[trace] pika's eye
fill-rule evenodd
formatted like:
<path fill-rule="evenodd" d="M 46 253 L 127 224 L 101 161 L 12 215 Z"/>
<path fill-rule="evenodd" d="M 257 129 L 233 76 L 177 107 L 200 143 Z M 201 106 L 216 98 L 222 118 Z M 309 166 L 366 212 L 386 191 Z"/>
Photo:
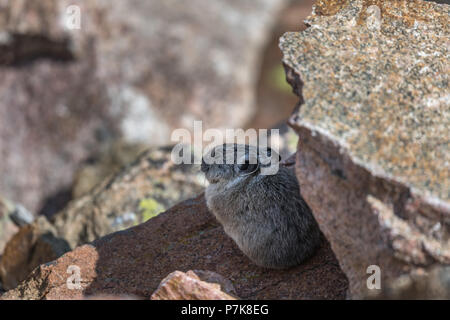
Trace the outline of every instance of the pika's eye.
<path fill-rule="evenodd" d="M 256 164 L 250 164 L 248 160 L 246 160 L 245 163 L 237 165 L 240 172 L 244 172 L 249 173 L 256 171 L 258 169 L 258 165 Z"/>
<path fill-rule="evenodd" d="M 249 165 L 249 163 L 245 162 L 247 163 L 241 164 L 239 164 L 238 167 L 240 171 L 246 171 L 248 169 Z"/>

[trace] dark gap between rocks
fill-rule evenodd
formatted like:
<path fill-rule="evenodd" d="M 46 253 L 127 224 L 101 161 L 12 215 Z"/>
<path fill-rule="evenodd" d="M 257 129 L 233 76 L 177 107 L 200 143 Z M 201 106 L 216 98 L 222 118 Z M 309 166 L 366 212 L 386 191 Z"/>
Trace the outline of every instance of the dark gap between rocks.
<path fill-rule="evenodd" d="M 67 62 L 74 61 L 75 57 L 69 48 L 70 44 L 70 39 L 53 40 L 41 35 L 15 34 L 11 34 L 7 40 L 0 44 L 0 66 L 17 67 L 21 67 L 26 66 L 40 59 L 48 59 L 56 61 Z"/>

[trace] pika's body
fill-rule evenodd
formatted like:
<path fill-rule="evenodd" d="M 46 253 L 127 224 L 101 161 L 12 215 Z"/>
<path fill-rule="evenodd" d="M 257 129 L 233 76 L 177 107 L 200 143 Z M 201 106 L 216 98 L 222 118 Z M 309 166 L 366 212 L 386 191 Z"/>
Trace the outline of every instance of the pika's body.
<path fill-rule="evenodd" d="M 235 164 L 208 164 L 203 161 L 202 169 L 210 183 L 205 192 L 208 207 L 223 227 L 226 234 L 230 236 L 244 253 L 255 263 L 260 266 L 270 268 L 287 268 L 301 263 L 313 254 L 319 246 L 321 241 L 321 233 L 309 207 L 301 196 L 297 180 L 293 172 L 288 168 L 280 166 L 277 174 L 262 175 L 261 154 L 257 148 L 241 145 L 225 145 L 214 148 L 212 154 L 227 153 L 232 149 L 244 148 L 244 152 L 247 163 L 239 164 L 235 151 Z M 248 163 L 252 157 L 257 159 L 255 164 Z"/>

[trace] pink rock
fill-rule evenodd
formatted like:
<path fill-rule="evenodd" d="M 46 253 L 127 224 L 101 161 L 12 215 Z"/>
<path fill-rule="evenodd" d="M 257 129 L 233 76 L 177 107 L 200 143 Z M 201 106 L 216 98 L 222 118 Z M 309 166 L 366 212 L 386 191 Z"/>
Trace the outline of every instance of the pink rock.
<path fill-rule="evenodd" d="M 151 299 L 154 300 L 234 300 L 236 298 L 222 291 L 220 284 L 203 281 L 191 270 L 186 273 L 179 271 L 172 272 L 167 277 L 163 279 L 156 291 L 152 294 Z"/>

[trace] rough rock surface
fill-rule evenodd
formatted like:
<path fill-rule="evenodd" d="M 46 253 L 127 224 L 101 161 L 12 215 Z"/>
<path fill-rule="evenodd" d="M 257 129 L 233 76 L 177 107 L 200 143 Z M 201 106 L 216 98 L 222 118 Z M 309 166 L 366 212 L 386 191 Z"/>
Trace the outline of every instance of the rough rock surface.
<path fill-rule="evenodd" d="M 289 1 L 283 0 L 230 0 L 158 1 L 84 0 L 75 2 L 67 0 L 14 0 L 0 3 L 0 152 L 2 159 L 0 166 L 0 192 L 12 200 L 23 203 L 31 212 L 37 213 L 41 208 L 62 198 L 61 190 L 69 188 L 78 165 L 103 143 L 119 136 L 127 141 L 157 145 L 168 144 L 172 129 L 183 127 L 193 128 L 193 120 L 203 120 L 205 127 L 242 127 L 255 110 L 255 86 L 258 73 L 260 53 L 264 46 L 278 12 Z M 74 22 L 74 11 L 67 9 L 74 4 L 80 8 L 81 18 L 80 29 L 69 29 L 64 23 Z"/>
<path fill-rule="evenodd" d="M 21 228 L 12 238 L 7 244 L 0 261 L 0 279 L 5 289 L 13 289 L 23 280 L 28 276 L 35 267 L 43 263 L 56 259 L 66 252 L 70 250 L 68 243 L 63 239 L 56 237 L 56 230 L 44 217 L 40 217 L 32 224 Z"/>
<path fill-rule="evenodd" d="M 33 271 L 30 276 L 15 289 L 6 293 L 2 299 L 79 299 L 87 295 L 132 295 L 148 299 L 157 288 L 162 279 L 175 270 L 185 271 L 198 269 L 215 272 L 230 280 L 234 285 L 238 297 L 245 299 L 344 299 L 347 288 L 347 281 L 327 243 L 309 260 L 300 266 L 287 270 L 267 270 L 254 265 L 240 251 L 231 239 L 225 235 L 222 228 L 207 209 L 203 194 L 195 199 L 188 200 L 144 223 L 126 230 L 114 233 L 67 253 L 55 261 L 40 266 Z M 66 283 L 69 276 L 67 270 L 70 265 L 80 266 L 81 290 L 69 290 Z"/>
<path fill-rule="evenodd" d="M 173 272 L 163 279 L 155 292 L 151 296 L 151 300 L 235 300 L 236 298 L 224 292 L 219 283 L 211 283 L 201 280 L 199 276 L 193 271 L 190 270 L 186 273 L 179 271 Z"/>
<path fill-rule="evenodd" d="M 298 107 L 289 122 L 300 136 L 296 171 L 303 195 L 310 206 L 349 280 L 350 297 L 359 298 L 368 294 L 366 285 L 368 265 L 377 265 L 381 267 L 382 283 L 386 283 L 421 266 L 450 263 L 450 218 L 449 139 L 450 134 L 449 69 L 448 50 L 450 6 L 421 1 L 317 1 L 313 15 L 306 20 L 310 27 L 303 32 L 285 34 L 280 42 L 288 78 L 300 100 Z"/>

